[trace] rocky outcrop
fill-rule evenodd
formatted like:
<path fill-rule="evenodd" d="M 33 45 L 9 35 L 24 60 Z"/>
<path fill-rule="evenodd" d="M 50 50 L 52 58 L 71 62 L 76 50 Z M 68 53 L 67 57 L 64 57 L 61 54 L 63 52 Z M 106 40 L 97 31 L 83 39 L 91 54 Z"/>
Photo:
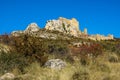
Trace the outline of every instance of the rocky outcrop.
<path fill-rule="evenodd" d="M 15 75 L 11 73 L 8 73 L 4 74 L 4 75 L 0 77 L 0 80 L 13 80 L 15 77 Z"/>
<path fill-rule="evenodd" d="M 72 37 L 82 38 L 87 39 L 96 40 L 100 41 L 98 40 L 110 40 L 114 39 L 113 35 L 104 36 L 102 35 L 96 34 L 98 35 L 88 35 L 87 28 L 85 28 L 83 32 L 79 29 L 79 22 L 74 18 L 70 19 L 66 19 L 66 18 L 61 17 L 59 18 L 57 19 L 59 20 L 51 20 L 47 21 L 46 25 L 44 29 L 40 29 L 36 23 L 32 23 L 29 25 L 28 26 L 24 31 L 13 31 L 11 34 L 14 36 L 20 36 L 21 34 L 25 34 L 37 37 L 45 38 L 50 39 L 55 39 L 59 38 L 70 39 Z"/>
<path fill-rule="evenodd" d="M 83 32 L 84 35 L 88 35 L 87 30 L 87 28 L 85 28 Z"/>
<path fill-rule="evenodd" d="M 48 39 L 54 39 L 54 40 L 59 38 L 60 39 L 69 39 L 73 36 L 69 36 L 59 32 L 55 31 L 51 31 L 43 29 L 38 30 L 40 31 L 32 32 L 28 32 L 20 31 L 22 32 L 16 31 L 12 32 L 12 36 L 16 36 L 16 37 L 27 34 L 27 35 L 41 38 Z"/>
<path fill-rule="evenodd" d="M 15 37 L 22 35 L 20 34 L 24 34 L 24 32 L 22 31 L 14 31 L 10 34 L 13 36 L 17 36 Z"/>
<path fill-rule="evenodd" d="M 52 59 L 50 60 L 49 60 L 45 63 L 45 67 L 51 68 L 52 69 L 56 69 L 60 70 L 66 66 L 66 63 L 60 59 Z"/>
<path fill-rule="evenodd" d="M 2 52 L 6 53 L 10 52 L 11 48 L 9 46 L 2 44 L 0 44 L 0 54 Z"/>
<path fill-rule="evenodd" d="M 13 31 L 11 34 L 14 36 L 20 36 L 22 34 L 32 34 L 37 32 L 41 29 L 39 27 L 36 23 L 33 23 L 29 24 L 27 28 L 23 31 Z"/>
<path fill-rule="evenodd" d="M 55 30 L 68 34 L 78 37 L 81 32 L 79 30 L 79 22 L 74 18 L 70 19 L 72 20 L 64 18 L 61 17 L 57 20 L 51 20 L 47 21 L 47 23 L 45 27 L 45 29 L 50 30 Z"/>
<path fill-rule="evenodd" d="M 48 33 L 47 35 L 47 31 L 57 31 L 62 33 L 66 35 L 77 37 L 86 37 L 87 33 L 87 29 L 84 30 L 84 32 L 81 32 L 79 29 L 79 22 L 74 18 L 70 19 L 66 19 L 66 18 L 61 17 L 57 20 L 51 20 L 47 21 L 44 32 L 40 29 L 36 23 L 32 23 L 29 25 L 28 26 L 24 31 L 13 31 L 11 34 L 14 36 L 19 36 L 23 34 L 27 34 L 33 36 L 39 37 L 46 38 L 56 39 L 57 38 L 57 34 Z"/>
<path fill-rule="evenodd" d="M 24 32 L 27 33 L 36 32 L 40 30 L 39 26 L 35 23 L 30 23 L 32 24 L 29 24 L 27 28 L 26 28 Z"/>
<path fill-rule="evenodd" d="M 90 46 L 91 45 L 90 42 L 76 42 L 74 43 L 73 41 L 72 46 L 76 47 L 80 47 L 84 45 Z"/>
<path fill-rule="evenodd" d="M 47 23 L 47 25 L 50 24 L 52 26 L 51 24 L 53 23 L 57 23 L 58 25 L 57 27 L 56 24 L 53 25 L 55 29 L 52 29 L 52 27 L 49 28 L 45 27 L 45 29 L 40 29 L 36 23 L 31 23 L 30 25 L 28 25 L 28 27 L 24 31 L 14 31 L 11 33 L 12 34 L 12 36 L 20 36 L 26 34 L 31 36 L 40 37 L 40 38 L 46 38 L 46 39 L 57 39 L 60 38 L 60 39 L 63 38 L 63 39 L 70 39 L 73 35 L 69 35 L 69 33 L 68 33 L 68 29 L 66 28 L 66 25 L 70 25 L 70 26 L 72 25 L 72 26 L 75 26 L 76 27 L 75 30 L 72 29 L 72 27 L 70 28 L 70 30 L 73 30 L 72 32 L 74 32 L 74 34 L 79 34 L 76 31 L 78 31 L 78 24 L 77 21 L 75 19 L 69 20 L 64 18 L 59 18 L 60 19 L 60 21 L 58 19 L 57 22 L 56 22 L 56 20 L 50 21 L 50 23 Z M 60 25 L 61 25 L 61 26 L 59 26 L 59 23 L 61 23 Z M 65 24 L 62 24 L 63 21 Z M 64 25 L 64 28 L 63 27 L 60 27 Z M 65 31 L 67 34 L 65 34 Z M 58 27 L 59 26 L 59 28 Z M 64 38 L 63 37 L 64 36 Z M 49 21 L 48 21 L 49 22 Z M 57 22 L 58 22 L 58 23 Z M 61 31 L 60 31 L 61 30 Z"/>
<path fill-rule="evenodd" d="M 115 38 L 113 37 L 115 36 L 111 35 L 106 36 L 98 34 L 96 35 L 92 35 L 87 38 L 89 39 L 97 41 L 104 40 L 113 40 Z"/>

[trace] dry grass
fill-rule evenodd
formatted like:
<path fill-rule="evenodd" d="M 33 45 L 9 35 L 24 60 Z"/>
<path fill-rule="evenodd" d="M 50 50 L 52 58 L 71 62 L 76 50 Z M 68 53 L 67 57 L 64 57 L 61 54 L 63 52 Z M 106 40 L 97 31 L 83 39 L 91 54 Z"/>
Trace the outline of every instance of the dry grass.
<path fill-rule="evenodd" d="M 102 56 L 101 56 L 96 59 L 96 62 L 92 62 L 88 65 L 80 65 L 82 64 L 78 61 L 74 62 L 73 64 L 67 63 L 67 67 L 61 70 L 57 70 L 41 67 L 40 68 L 40 64 L 36 62 L 32 64 L 28 67 L 25 68 L 25 70 L 26 74 L 19 75 L 17 76 L 19 80 L 119 80 L 120 78 L 120 64 L 119 62 L 115 62 L 113 63 L 109 62 L 108 56 L 106 55 Z"/>
<path fill-rule="evenodd" d="M 4 74 L 4 72 L 7 68 L 8 72 L 10 72 L 14 74 L 15 74 L 16 77 L 15 80 L 120 80 L 120 63 L 119 48 L 117 49 L 116 45 L 113 44 L 113 43 L 118 44 L 116 43 L 118 42 L 114 42 L 112 43 L 111 41 L 109 43 L 104 42 L 100 43 L 103 44 L 104 47 L 98 47 L 98 45 L 94 46 L 94 49 L 93 47 L 83 46 L 80 48 L 79 49 L 75 48 L 73 49 L 75 50 L 69 49 L 68 44 L 69 44 L 67 40 L 64 41 L 58 40 L 59 41 L 39 39 L 33 37 L 33 38 L 28 36 L 26 41 L 25 37 L 26 38 L 24 35 L 23 37 L 17 38 L 12 38 L 17 40 L 15 46 L 14 44 L 12 45 L 16 48 L 15 52 L 19 54 L 4 54 L 4 55 L 0 53 L 1 54 L 0 61 L 0 76 Z M 67 64 L 67 65 L 64 69 L 60 70 L 57 70 L 46 68 L 42 65 L 39 64 L 45 64 L 43 63 L 48 59 L 53 59 L 57 58 L 64 60 Z M 86 55 L 80 55 L 74 58 L 71 54 L 67 54 L 70 52 L 72 52 L 78 54 L 84 53 Z M 85 56 L 89 53 L 95 53 L 93 54 L 95 57 L 91 56 L 91 58 Z M 0 44 L 0 48 L 10 49 L 9 48 Z M 101 50 L 106 52 L 104 52 L 102 53 Z M 24 45 L 20 43 L 25 43 Z M 95 56 L 96 54 L 100 54 L 96 56 Z M 37 55 L 37 60 L 36 58 Z M 35 57 L 35 61 L 34 59 Z M 25 65 L 26 63 L 26 67 Z"/>
<path fill-rule="evenodd" d="M 32 64 L 28 67 L 26 68 L 25 69 L 27 76 L 24 75 L 18 76 L 23 78 L 23 80 L 77 80 L 75 78 L 84 78 L 84 75 L 81 75 L 81 77 L 77 76 L 81 74 L 88 73 L 88 72 L 87 68 L 85 68 L 80 64 L 76 63 L 72 65 L 68 63 L 67 67 L 61 70 L 58 70 L 46 68 L 40 67 L 40 66 L 37 62 Z"/>

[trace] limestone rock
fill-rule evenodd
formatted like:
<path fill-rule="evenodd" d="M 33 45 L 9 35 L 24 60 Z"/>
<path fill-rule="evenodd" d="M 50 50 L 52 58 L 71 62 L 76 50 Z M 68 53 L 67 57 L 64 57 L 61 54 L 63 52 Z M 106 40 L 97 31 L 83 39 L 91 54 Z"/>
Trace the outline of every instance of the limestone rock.
<path fill-rule="evenodd" d="M 74 36 L 78 37 L 79 33 L 80 35 L 79 26 L 79 22 L 74 18 L 70 19 L 72 20 L 64 18 L 61 17 L 57 20 L 51 20 L 47 21 L 47 23 L 45 27 L 45 29 L 50 30 L 55 30 L 65 33 L 70 34 Z"/>
<path fill-rule="evenodd" d="M 60 70 L 66 66 L 66 63 L 60 59 L 52 59 L 50 60 L 49 60 L 45 63 L 45 67 L 51 68 L 52 69 L 56 69 Z"/>
<path fill-rule="evenodd" d="M 5 52 L 6 53 L 10 52 L 11 49 L 8 45 L 0 44 L 0 52 Z"/>
<path fill-rule="evenodd" d="M 8 73 L 4 74 L 4 75 L 0 77 L 0 80 L 6 80 L 10 79 L 10 80 L 15 78 L 15 75 L 11 73 Z"/>
<path fill-rule="evenodd" d="M 30 33 L 31 32 L 36 32 L 40 30 L 38 29 L 40 29 L 36 23 L 32 23 L 29 25 L 28 26 L 24 32 Z"/>
<path fill-rule="evenodd" d="M 21 36 L 19 35 L 25 33 L 22 31 L 14 31 L 10 34 L 13 36 L 17 36 L 15 37 L 19 36 Z"/>
<path fill-rule="evenodd" d="M 14 36 L 19 36 L 23 34 L 26 34 L 32 36 L 44 38 L 51 39 L 63 38 L 64 36 L 64 39 L 69 39 L 75 37 L 87 39 L 96 40 L 100 41 L 101 40 L 112 40 L 115 38 L 113 37 L 115 36 L 111 35 L 106 36 L 98 34 L 96 35 L 89 35 L 87 31 L 87 28 L 85 28 L 83 32 L 80 30 L 79 29 L 79 22 L 74 18 L 70 19 L 62 18 L 64 17 L 60 17 L 56 20 L 51 20 L 47 21 L 46 25 L 44 29 L 40 29 L 36 23 L 32 23 L 29 25 L 28 26 L 24 31 L 13 31 L 11 34 Z"/>
<path fill-rule="evenodd" d="M 103 36 L 105 35 L 95 34 L 97 35 L 92 35 L 87 38 L 89 39 L 97 41 L 96 40 L 98 41 L 103 40 L 113 40 L 114 38 L 114 36 L 113 35 Z"/>
<path fill-rule="evenodd" d="M 77 42 L 79 43 L 72 43 L 73 46 L 78 47 L 82 46 L 83 45 L 82 42 Z"/>
<path fill-rule="evenodd" d="M 83 33 L 86 35 L 89 34 L 87 32 L 87 28 L 85 28 Z"/>
<path fill-rule="evenodd" d="M 33 23 L 29 24 L 27 28 L 23 31 L 14 31 L 10 34 L 13 36 L 20 36 L 22 34 L 32 34 L 37 32 L 41 29 L 39 27 L 36 23 Z"/>
<path fill-rule="evenodd" d="M 114 40 L 114 36 L 110 34 L 107 36 L 107 37 L 112 40 L 113 38 Z"/>

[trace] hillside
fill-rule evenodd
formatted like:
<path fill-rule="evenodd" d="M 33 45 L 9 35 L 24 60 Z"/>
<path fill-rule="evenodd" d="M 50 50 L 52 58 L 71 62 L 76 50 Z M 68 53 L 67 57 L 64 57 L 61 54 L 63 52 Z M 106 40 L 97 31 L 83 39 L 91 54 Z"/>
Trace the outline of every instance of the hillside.
<path fill-rule="evenodd" d="M 38 25 L 36 23 L 32 23 L 23 31 L 14 31 L 9 35 L 5 34 L 0 36 L 0 80 L 119 80 L 120 70 L 120 39 L 114 38 L 111 34 L 107 37 L 101 35 L 97 35 L 93 37 L 93 35 L 89 35 L 86 28 L 83 32 L 79 29 L 79 25 L 76 19 L 74 19 L 74 18 L 70 20 L 65 18 L 60 18 L 57 20 L 52 20 L 48 21 L 44 29 L 40 29 Z"/>

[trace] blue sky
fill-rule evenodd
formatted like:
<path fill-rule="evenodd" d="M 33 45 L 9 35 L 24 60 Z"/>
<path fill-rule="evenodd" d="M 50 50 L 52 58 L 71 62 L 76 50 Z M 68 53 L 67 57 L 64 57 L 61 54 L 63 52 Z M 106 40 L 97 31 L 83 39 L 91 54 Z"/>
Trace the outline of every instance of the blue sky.
<path fill-rule="evenodd" d="M 79 21 L 80 25 L 80 29 L 82 30 L 87 27 L 89 35 L 90 34 L 97 34 L 97 33 L 106 35 L 108 34 L 112 34 L 116 37 L 120 37 L 120 31 L 119 33 L 120 23 L 120 0 L 0 0 L 0 34 L 9 33 L 15 30 L 23 30 L 32 22 L 36 22 L 42 29 L 45 25 L 46 21 L 52 19 L 56 19 L 59 17 L 64 17 L 70 19 L 74 17 L 75 18 Z"/>

